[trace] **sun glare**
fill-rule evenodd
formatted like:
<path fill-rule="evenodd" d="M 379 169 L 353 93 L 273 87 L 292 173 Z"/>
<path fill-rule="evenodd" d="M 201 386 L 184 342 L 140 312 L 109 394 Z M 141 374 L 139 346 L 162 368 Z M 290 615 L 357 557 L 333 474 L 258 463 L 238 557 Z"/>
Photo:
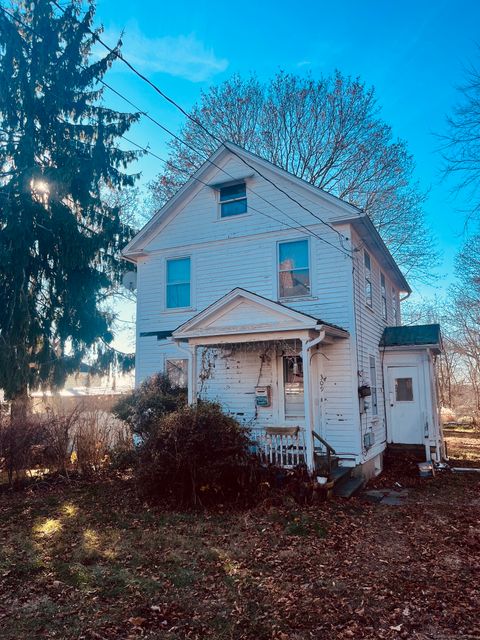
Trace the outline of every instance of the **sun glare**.
<path fill-rule="evenodd" d="M 49 536 L 54 534 L 61 530 L 62 524 L 60 520 L 52 518 L 47 518 L 42 522 L 38 524 L 34 527 L 34 532 L 39 535 L 44 536 Z"/>

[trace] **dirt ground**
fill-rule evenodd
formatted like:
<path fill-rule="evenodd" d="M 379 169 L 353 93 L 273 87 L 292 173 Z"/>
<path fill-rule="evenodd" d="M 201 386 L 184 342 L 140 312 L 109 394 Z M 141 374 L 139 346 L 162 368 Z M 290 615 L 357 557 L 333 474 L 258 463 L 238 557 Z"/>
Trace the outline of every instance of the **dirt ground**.
<path fill-rule="evenodd" d="M 471 466 L 480 467 L 480 430 L 476 429 L 471 429 L 467 427 L 458 427 L 454 429 L 445 429 L 444 434 L 447 446 L 448 455 L 453 465 L 469 467 Z"/>
<path fill-rule="evenodd" d="M 93 484 L 48 485 L 34 490 L 0 495 L 0 636 L 3 640 L 66 639 L 150 639 L 175 640 L 186 638 L 285 640 L 359 638 L 406 638 L 447 640 L 480 638 L 480 474 L 456 475 L 447 472 L 410 487 L 405 505 L 391 506 L 370 503 L 362 496 L 346 501 L 335 500 L 312 507 L 300 507 L 293 502 L 264 504 L 240 513 L 222 509 L 210 513 L 168 512 L 140 504 L 129 480 L 113 479 Z M 480 440 L 475 434 L 448 434 L 450 454 L 472 460 L 480 459 Z"/>

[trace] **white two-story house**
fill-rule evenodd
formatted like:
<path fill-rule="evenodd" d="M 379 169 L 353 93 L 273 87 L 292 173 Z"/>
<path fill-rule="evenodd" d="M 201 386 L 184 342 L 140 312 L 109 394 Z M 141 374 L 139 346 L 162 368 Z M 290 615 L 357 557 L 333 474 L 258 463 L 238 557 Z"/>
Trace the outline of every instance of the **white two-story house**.
<path fill-rule="evenodd" d="M 200 398 L 218 402 L 248 428 L 273 461 L 291 463 L 301 459 L 313 471 L 316 452 L 334 451 L 342 465 L 360 468 L 368 476 L 382 469 L 382 455 L 388 443 L 423 446 L 427 459 L 441 457 L 442 446 L 436 399 L 433 361 L 440 348 L 439 326 L 400 327 L 400 301 L 411 289 L 368 216 L 358 209 L 237 146 L 225 142 L 125 248 L 123 257 L 136 264 L 138 282 L 136 356 L 136 383 L 157 372 L 165 371 L 176 383 L 187 385 L 190 403 Z"/>

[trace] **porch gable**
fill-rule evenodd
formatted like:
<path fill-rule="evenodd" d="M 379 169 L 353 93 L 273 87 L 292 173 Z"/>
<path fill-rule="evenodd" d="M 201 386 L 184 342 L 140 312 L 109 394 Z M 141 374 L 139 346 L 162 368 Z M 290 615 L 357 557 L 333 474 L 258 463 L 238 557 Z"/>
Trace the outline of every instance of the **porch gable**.
<path fill-rule="evenodd" d="M 197 337 L 255 334 L 260 333 L 319 330 L 324 324 L 321 320 L 297 311 L 248 291 L 237 288 L 176 329 L 173 333 L 174 340 L 186 340 Z M 339 333 L 348 335 L 344 330 L 331 326 L 332 330 L 336 329 Z"/>

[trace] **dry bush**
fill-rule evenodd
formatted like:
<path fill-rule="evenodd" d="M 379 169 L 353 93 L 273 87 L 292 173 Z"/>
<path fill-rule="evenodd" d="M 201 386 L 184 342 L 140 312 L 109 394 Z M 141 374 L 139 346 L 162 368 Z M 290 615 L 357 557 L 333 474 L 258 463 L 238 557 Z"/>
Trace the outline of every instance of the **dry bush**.
<path fill-rule="evenodd" d="M 0 470 L 6 473 L 9 485 L 13 485 L 14 477 L 18 482 L 30 469 L 43 464 L 44 460 L 43 454 L 45 445 L 45 430 L 42 421 L 34 419 L 28 419 L 20 421 L 13 421 L 7 416 L 1 416 L 0 421 Z"/>
<path fill-rule="evenodd" d="M 446 407 L 442 407 L 441 410 L 441 420 L 443 424 L 448 423 L 455 422 L 456 418 L 456 416 L 455 412 L 452 408 Z"/>
<path fill-rule="evenodd" d="M 185 406 L 187 401 L 187 394 L 185 389 L 172 386 L 168 377 L 164 374 L 156 374 L 145 380 L 140 386 L 130 393 L 120 398 L 112 410 L 113 414 L 128 425 L 138 441 L 143 441 L 148 439 L 151 433 L 155 431 L 158 421 L 163 417 Z"/>
<path fill-rule="evenodd" d="M 125 425 L 111 414 L 103 411 L 95 410 L 81 413 L 78 417 L 74 442 L 74 450 L 78 467 L 83 474 L 90 475 L 96 473 L 108 466 L 113 451 L 132 449 L 131 438 Z"/>
<path fill-rule="evenodd" d="M 74 446 L 74 437 L 80 415 L 80 408 L 76 407 L 67 413 L 56 413 L 51 410 L 44 416 L 40 418 L 44 426 L 45 444 L 45 449 L 44 453 L 45 461 L 50 470 L 54 470 L 67 475 Z"/>
<path fill-rule="evenodd" d="M 204 505 L 221 502 L 237 503 L 252 500 L 256 493 L 260 477 L 260 460 L 250 453 L 251 442 L 245 430 L 232 416 L 225 414 L 217 404 L 202 402 L 195 406 L 186 406 L 159 418 L 149 437 L 142 445 L 137 468 L 137 478 L 140 491 L 147 496 L 189 506 Z"/>

